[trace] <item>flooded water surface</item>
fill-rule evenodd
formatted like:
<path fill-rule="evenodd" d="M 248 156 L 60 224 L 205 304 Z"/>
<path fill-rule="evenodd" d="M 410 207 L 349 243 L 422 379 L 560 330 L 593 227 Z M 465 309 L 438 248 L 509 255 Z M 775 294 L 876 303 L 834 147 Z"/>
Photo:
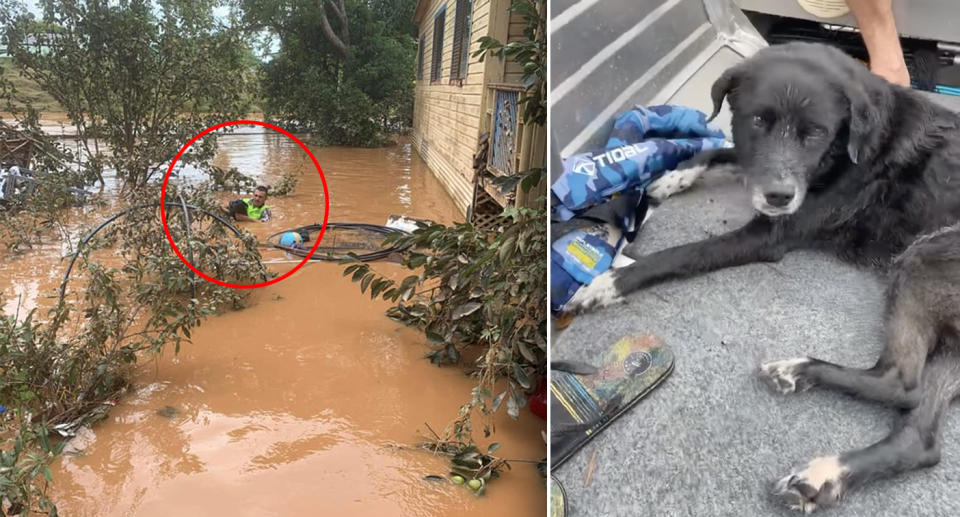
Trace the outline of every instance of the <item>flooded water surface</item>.
<path fill-rule="evenodd" d="M 247 309 L 210 318 L 193 332 L 193 339 L 175 357 L 172 350 L 139 370 L 131 393 L 119 401 L 107 420 L 81 432 L 54 467 L 54 497 L 63 516 L 272 515 L 432 516 L 463 515 L 540 516 L 546 512 L 545 482 L 533 464 L 517 463 L 479 499 L 463 487 L 423 480 L 426 475 L 447 475 L 447 458 L 396 446 L 418 443 L 428 424 L 439 431 L 455 417 L 459 406 L 468 400 L 473 383 L 459 368 L 436 368 L 422 358 L 427 350 L 423 336 L 384 317 L 386 302 L 373 302 L 342 275 L 341 265 L 311 262 L 283 282 L 252 292 Z M 449 223 L 462 217 L 443 188 L 406 143 L 382 149 L 312 148 L 328 182 L 329 221 L 384 224 L 390 215 L 404 215 Z M 259 238 L 283 229 L 320 222 L 325 211 L 321 179 L 302 150 L 284 136 L 256 131 L 222 137 L 218 166 L 236 168 L 268 185 L 292 170 L 301 180 L 292 196 L 268 198 L 275 217 L 267 223 L 245 223 Z M 41 247 L 2 265 L 0 289 L 26 307 L 40 305 L 63 273 L 58 251 Z M 546 423 L 524 409 L 519 422 L 499 418 L 495 435 L 481 445 L 497 440 L 502 457 L 537 460 L 546 455 L 541 435 Z M 281 251 L 265 251 L 271 270 L 282 273 L 293 267 Z M 388 275 L 402 275 L 398 265 L 378 261 L 374 267 Z M 5 312 L 15 309 L 8 300 Z"/>

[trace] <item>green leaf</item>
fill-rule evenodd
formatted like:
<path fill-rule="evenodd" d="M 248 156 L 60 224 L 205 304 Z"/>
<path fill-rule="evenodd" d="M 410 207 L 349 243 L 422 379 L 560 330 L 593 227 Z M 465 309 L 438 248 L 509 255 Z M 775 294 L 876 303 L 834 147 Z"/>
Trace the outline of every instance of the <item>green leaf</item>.
<path fill-rule="evenodd" d="M 512 392 L 507 399 L 507 414 L 515 420 L 519 418 L 519 407 L 517 402 Z"/>
<path fill-rule="evenodd" d="M 520 187 L 523 192 L 529 192 L 529 190 L 536 186 L 540 183 L 543 171 L 542 167 L 541 169 L 535 169 L 525 176 L 521 182 Z"/>
<path fill-rule="evenodd" d="M 460 319 L 477 311 L 483 304 L 475 302 L 471 302 L 462 305 L 456 308 L 452 313 L 451 317 L 453 321 L 459 320 Z"/>
<path fill-rule="evenodd" d="M 419 275 L 408 275 L 401 283 L 400 289 L 406 289 L 416 285 L 419 280 Z"/>
<path fill-rule="evenodd" d="M 496 412 L 507 394 L 507 392 L 505 391 L 497 395 L 492 402 L 491 411 Z"/>
<path fill-rule="evenodd" d="M 445 343 L 446 341 L 443 336 L 433 331 L 428 330 L 424 332 L 429 342 L 436 345 L 440 345 Z"/>
<path fill-rule="evenodd" d="M 375 298 L 389 286 L 394 285 L 392 280 L 379 279 L 374 282 L 371 288 L 371 299 Z"/>
<path fill-rule="evenodd" d="M 514 251 L 514 247 L 516 240 L 516 236 L 509 236 L 505 241 L 500 244 L 499 251 L 499 259 L 501 263 L 507 262 L 507 258 L 511 256 Z"/>
<path fill-rule="evenodd" d="M 38 433 L 38 437 L 41 445 L 41 450 L 48 453 L 51 452 L 51 448 L 48 435 L 45 429 L 41 428 Z"/>
<path fill-rule="evenodd" d="M 521 354 L 528 362 L 532 364 L 537 364 L 536 356 L 528 346 L 522 341 L 518 341 L 517 344 L 519 350 Z"/>
<path fill-rule="evenodd" d="M 459 363 L 460 359 L 460 354 L 454 345 L 451 344 L 447 346 L 447 353 L 450 360 L 453 364 Z"/>
<path fill-rule="evenodd" d="M 371 273 L 371 274 L 366 275 L 361 282 L 361 293 L 365 293 L 366 289 L 370 283 L 375 277 L 375 274 Z"/>
<path fill-rule="evenodd" d="M 492 443 L 488 446 L 487 453 L 491 454 L 497 450 L 502 446 L 500 445 L 502 444 L 494 442 L 496 443 Z"/>
<path fill-rule="evenodd" d="M 524 368 L 517 363 L 513 363 L 513 378 L 525 389 L 529 389 L 532 387 L 532 383 Z"/>
<path fill-rule="evenodd" d="M 499 176 L 491 180 L 492 184 L 497 187 L 501 194 L 508 195 L 512 193 L 516 190 L 517 186 L 522 180 L 523 176 L 519 174 L 512 174 L 514 175 L 503 176 Z"/>
<path fill-rule="evenodd" d="M 368 266 L 361 266 L 363 267 L 357 269 L 354 273 L 351 279 L 354 283 L 358 281 L 366 274 L 368 270 Z"/>
<path fill-rule="evenodd" d="M 424 265 L 427 260 L 427 256 L 419 253 L 411 253 L 407 261 L 407 266 L 411 269 L 416 269 Z"/>

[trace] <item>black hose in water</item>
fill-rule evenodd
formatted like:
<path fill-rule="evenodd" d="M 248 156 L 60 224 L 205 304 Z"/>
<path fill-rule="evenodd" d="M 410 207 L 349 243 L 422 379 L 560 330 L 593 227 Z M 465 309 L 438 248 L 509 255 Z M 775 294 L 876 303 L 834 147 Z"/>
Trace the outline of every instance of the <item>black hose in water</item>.
<path fill-rule="evenodd" d="M 150 208 L 155 209 L 159 207 L 160 203 L 151 203 L 138 205 L 128 208 L 109 217 L 87 235 L 80 240 L 73 255 L 66 271 L 59 289 L 60 295 L 60 303 L 64 298 L 67 284 L 75 262 L 79 256 L 82 247 L 98 233 L 102 229 L 114 221 L 135 211 L 146 208 Z M 181 196 L 181 203 L 169 202 L 164 202 L 164 206 L 178 206 L 183 207 L 186 215 L 186 210 L 195 210 L 203 213 L 221 224 L 231 230 L 236 237 L 242 236 L 242 232 L 227 221 L 217 215 L 202 208 L 196 207 L 191 205 L 187 205 Z M 266 270 L 261 262 L 261 270 L 265 282 L 267 279 Z M 195 284 L 192 284 L 192 292 L 195 298 Z M 187 215 L 186 220 L 189 226 L 189 218 Z M 189 237 L 189 227 L 188 229 L 188 239 Z M 188 252 L 192 253 L 189 249 Z"/>
<path fill-rule="evenodd" d="M 303 249 L 284 246 L 279 244 L 279 237 L 288 232 L 293 232 L 301 234 L 320 231 L 323 226 L 319 224 L 314 224 L 281 231 L 271 235 L 266 239 L 270 246 L 300 257 L 308 257 L 312 260 L 331 261 L 338 261 L 348 257 L 347 253 L 336 254 L 332 253 L 320 254 L 319 249 L 329 249 L 334 250 L 338 248 L 323 247 L 322 243 L 316 254 L 311 254 L 311 249 Z M 384 238 L 392 234 L 409 234 L 406 231 L 390 227 L 363 223 L 327 223 L 323 241 L 339 230 L 354 231 L 358 230 L 380 235 Z M 392 254 L 406 250 L 410 246 L 395 245 L 366 253 L 355 254 L 360 261 L 372 261 L 387 258 Z"/>
<path fill-rule="evenodd" d="M 190 262 L 192 265 L 194 262 L 194 257 L 192 251 L 192 247 L 190 243 L 191 237 L 189 211 L 186 202 L 181 193 L 178 192 L 178 196 L 180 200 L 184 215 L 187 241 L 187 250 Z M 196 275 L 190 275 L 191 289 L 191 298 L 196 299 Z"/>

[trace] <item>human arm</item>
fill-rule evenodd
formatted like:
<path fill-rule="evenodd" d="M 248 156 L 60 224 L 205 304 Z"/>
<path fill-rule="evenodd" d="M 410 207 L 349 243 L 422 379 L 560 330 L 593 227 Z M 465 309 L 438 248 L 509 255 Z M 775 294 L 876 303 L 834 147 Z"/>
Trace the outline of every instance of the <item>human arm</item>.
<path fill-rule="evenodd" d="M 845 0 L 856 19 L 870 58 L 870 68 L 872 72 L 895 84 L 909 87 L 910 80 L 893 15 L 892 0 Z"/>

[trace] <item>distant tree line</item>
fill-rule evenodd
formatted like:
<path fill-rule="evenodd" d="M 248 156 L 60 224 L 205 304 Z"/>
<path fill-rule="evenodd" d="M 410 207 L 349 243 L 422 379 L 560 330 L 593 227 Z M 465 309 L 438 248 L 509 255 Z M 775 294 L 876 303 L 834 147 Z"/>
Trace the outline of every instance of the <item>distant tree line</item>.
<path fill-rule="evenodd" d="M 416 55 L 415 26 L 412 20 L 416 0 L 239 0 L 247 30 L 266 30 L 278 40 L 279 51 L 263 64 L 261 78 L 263 106 L 267 117 L 313 132 L 329 144 L 359 146 L 380 145 L 389 133 L 411 127 L 412 121 Z"/>
<path fill-rule="evenodd" d="M 171 156 L 197 132 L 215 123 L 242 117 L 259 105 L 267 118 L 295 129 L 312 132 L 321 142 L 332 145 L 380 146 L 389 134 L 411 126 L 416 52 L 412 14 L 417 0 L 37 0 L 38 13 L 31 12 L 21 0 L 0 0 L 0 37 L 15 66 L 15 71 L 50 96 L 66 111 L 85 148 L 82 164 L 90 177 L 102 179 L 104 169 L 113 169 L 127 191 L 134 191 L 161 176 Z M 10 86 L 9 76 L 0 75 L 0 110 L 19 111 L 22 119 L 38 118 Z M 211 138 L 193 147 L 182 163 L 205 168 L 214 154 L 216 142 Z M 271 55 L 259 60 L 253 46 L 266 33 Z"/>

